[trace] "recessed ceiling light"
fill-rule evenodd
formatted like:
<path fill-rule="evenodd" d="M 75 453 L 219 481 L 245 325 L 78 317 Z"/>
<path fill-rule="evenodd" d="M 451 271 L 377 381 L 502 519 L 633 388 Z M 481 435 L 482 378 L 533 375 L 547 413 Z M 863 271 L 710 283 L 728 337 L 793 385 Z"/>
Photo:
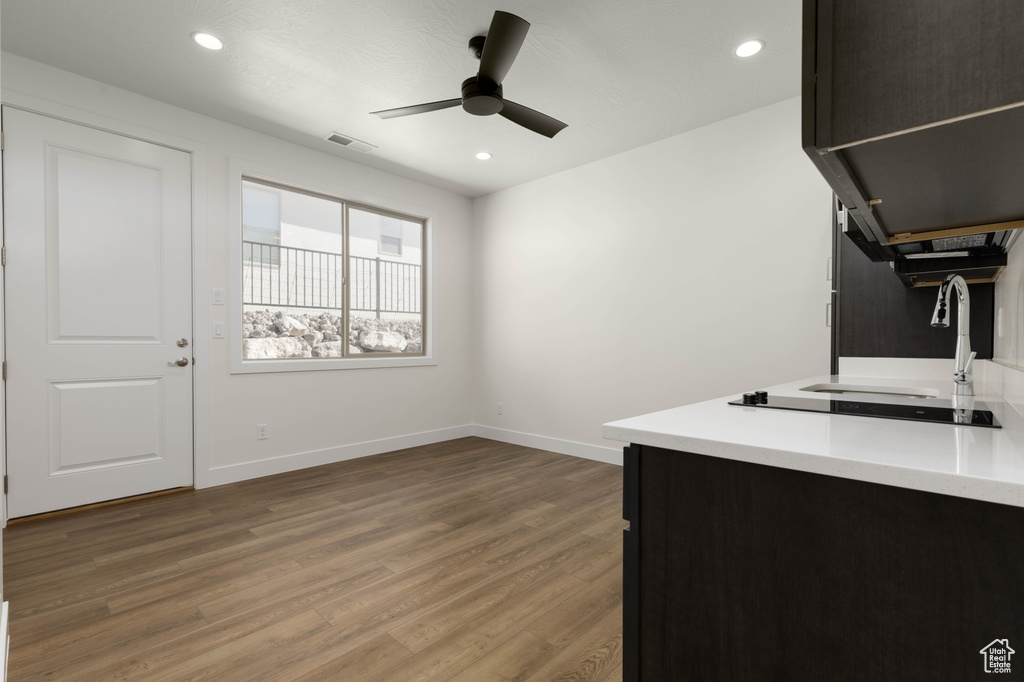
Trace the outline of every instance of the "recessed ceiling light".
<path fill-rule="evenodd" d="M 202 47 L 212 50 L 222 50 L 223 44 L 221 40 L 214 36 L 206 33 L 198 32 L 192 34 L 193 40 Z"/>
<path fill-rule="evenodd" d="M 488 160 L 492 158 L 492 154 L 485 151 L 483 151 L 476 154 L 476 158 L 480 160 Z"/>
<path fill-rule="evenodd" d="M 763 41 L 757 40 L 751 40 L 741 44 L 735 49 L 734 54 L 739 57 L 749 57 L 759 53 L 764 46 Z"/>

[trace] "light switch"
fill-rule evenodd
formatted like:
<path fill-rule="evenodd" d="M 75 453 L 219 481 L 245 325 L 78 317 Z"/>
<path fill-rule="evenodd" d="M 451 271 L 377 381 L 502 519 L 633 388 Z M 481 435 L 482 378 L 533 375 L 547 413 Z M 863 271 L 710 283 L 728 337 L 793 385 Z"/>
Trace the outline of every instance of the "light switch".
<path fill-rule="evenodd" d="M 212 300 L 214 305 L 224 305 L 224 289 L 212 289 Z"/>
<path fill-rule="evenodd" d="M 215 339 L 221 339 L 225 338 L 225 330 L 224 323 L 213 323 L 212 328 L 212 337 Z"/>

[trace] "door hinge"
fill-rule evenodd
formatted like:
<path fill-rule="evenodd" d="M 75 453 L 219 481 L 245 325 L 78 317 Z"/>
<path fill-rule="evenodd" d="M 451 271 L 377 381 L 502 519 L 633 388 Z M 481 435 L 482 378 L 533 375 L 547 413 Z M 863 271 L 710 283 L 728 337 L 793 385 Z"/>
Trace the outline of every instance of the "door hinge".
<path fill-rule="evenodd" d="M 0 131 L 0 150 L 3 150 L 5 147 L 5 135 L 3 131 Z"/>
<path fill-rule="evenodd" d="M 6 266 L 6 247 L 0 247 L 0 266 Z"/>
<path fill-rule="evenodd" d="M 3 361 L 2 366 L 2 377 L 3 381 L 7 381 L 8 372 L 7 361 Z"/>
<path fill-rule="evenodd" d="M 4 494 L 8 494 L 8 475 L 5 474 L 3 478 L 3 490 Z"/>

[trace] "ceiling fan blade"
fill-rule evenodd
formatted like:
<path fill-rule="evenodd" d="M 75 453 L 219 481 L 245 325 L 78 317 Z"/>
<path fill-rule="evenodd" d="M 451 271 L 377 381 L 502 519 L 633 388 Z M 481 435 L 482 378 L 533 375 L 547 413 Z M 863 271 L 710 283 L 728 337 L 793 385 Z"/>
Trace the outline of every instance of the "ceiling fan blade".
<path fill-rule="evenodd" d="M 463 104 L 461 98 L 452 99 L 416 105 L 397 108 L 373 112 L 370 113 L 381 118 L 386 119 L 430 112 L 453 107 Z"/>
<path fill-rule="evenodd" d="M 500 85 L 517 56 L 528 32 L 530 24 L 518 16 L 502 11 L 495 11 L 493 18 L 484 43 L 478 76 L 489 79 Z"/>
<path fill-rule="evenodd" d="M 544 114 L 506 99 L 502 109 L 498 113 L 507 119 L 532 131 L 552 138 L 568 125 Z"/>

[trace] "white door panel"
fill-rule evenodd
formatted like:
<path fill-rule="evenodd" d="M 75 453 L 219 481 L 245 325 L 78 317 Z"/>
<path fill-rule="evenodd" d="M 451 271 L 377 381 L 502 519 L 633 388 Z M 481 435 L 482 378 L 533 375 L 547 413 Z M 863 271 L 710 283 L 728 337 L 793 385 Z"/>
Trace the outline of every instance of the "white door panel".
<path fill-rule="evenodd" d="M 50 382 L 49 408 L 50 412 L 50 475 L 60 475 L 125 464 L 149 462 L 162 458 L 161 429 L 163 406 L 161 377 L 120 380 Z M 91 444 L 106 441 L 105 449 L 97 450 Z M 108 433 L 118 433 L 117 440 L 107 439 Z"/>
<path fill-rule="evenodd" d="M 92 343 L 99 341 L 114 343 L 159 342 L 162 315 L 161 288 L 162 231 L 161 196 L 162 174 L 160 168 L 100 157 L 50 145 L 46 171 L 51 179 L 51 191 L 47 193 L 48 211 L 54 219 L 47 221 L 48 305 L 52 318 L 51 339 Z M 111 201 L 108 188 L 120 188 L 116 201 Z M 132 288 L 125 288 L 125 282 L 132 282 Z"/>
<path fill-rule="evenodd" d="M 6 269 L 6 326 L 9 513 L 15 517 L 192 484 L 192 369 L 171 364 L 181 355 L 191 360 L 191 347 L 178 347 L 177 339 L 191 340 L 191 158 L 184 152 L 15 109 L 3 108 L 4 166 Z"/>

